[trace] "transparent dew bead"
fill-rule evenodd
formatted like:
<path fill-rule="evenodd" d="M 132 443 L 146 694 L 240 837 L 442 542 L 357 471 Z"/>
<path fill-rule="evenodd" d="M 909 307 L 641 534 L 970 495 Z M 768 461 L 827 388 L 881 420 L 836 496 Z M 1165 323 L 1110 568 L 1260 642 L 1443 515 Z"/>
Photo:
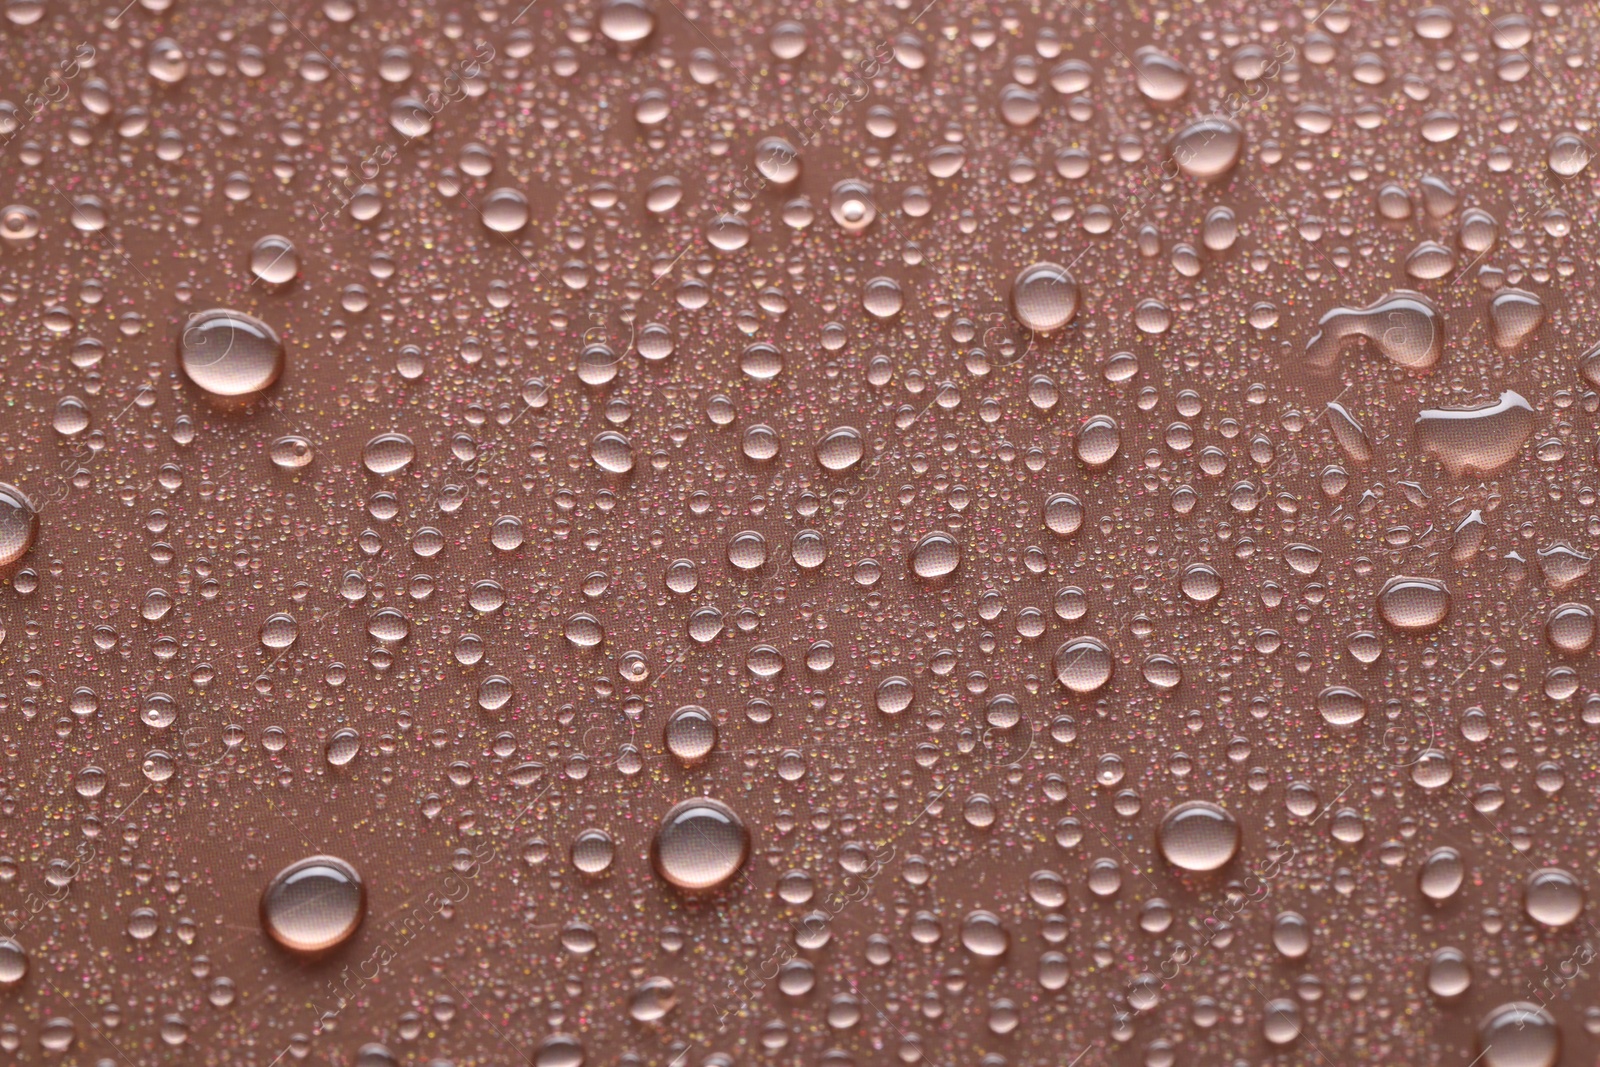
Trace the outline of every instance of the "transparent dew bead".
<path fill-rule="evenodd" d="M 330 736 L 325 747 L 325 757 L 329 765 L 337 767 L 345 766 L 352 762 L 359 753 L 361 746 L 360 734 L 355 730 L 346 726 L 335 731 Z"/>
<path fill-rule="evenodd" d="M 1310 951 L 1312 939 L 1311 926 L 1304 916 L 1296 912 L 1285 912 L 1277 914 L 1273 921 L 1271 934 L 1274 947 L 1285 959 L 1302 959 Z"/>
<path fill-rule="evenodd" d="M 315 459 L 315 448 L 310 440 L 300 435 L 288 435 L 274 440 L 268 448 L 269 457 L 274 466 L 282 470 L 290 471 L 304 469 Z"/>
<path fill-rule="evenodd" d="M 34 208 L 26 205 L 12 204 L 0 210 L 0 238 L 18 242 L 29 241 L 40 233 L 40 216 Z"/>
<path fill-rule="evenodd" d="M 655 28 L 656 18 L 652 5 L 645 0 L 602 0 L 599 9 L 598 23 L 601 34 L 609 41 L 623 45 L 633 45 L 648 38 Z"/>
<path fill-rule="evenodd" d="M 1220 573 L 1209 564 L 1197 563 L 1185 567 L 1180 579 L 1180 590 L 1186 598 L 1196 603 L 1208 603 L 1216 599 L 1222 592 L 1222 579 Z"/>
<path fill-rule="evenodd" d="M 946 578 L 957 570 L 961 562 L 961 548 L 959 542 L 951 535 L 942 531 L 935 531 L 921 538 L 910 552 L 909 563 L 911 570 L 918 578 L 930 581 Z"/>
<path fill-rule="evenodd" d="M 1262 1026 L 1262 1035 L 1269 1044 L 1280 1046 L 1291 1044 L 1301 1037 L 1302 1019 L 1298 1004 L 1293 1000 L 1286 998 L 1278 998 L 1270 1001 L 1265 1005 Z"/>
<path fill-rule="evenodd" d="M 1121 445 L 1121 430 L 1116 420 L 1106 415 L 1096 415 L 1085 421 L 1080 428 L 1076 440 L 1076 454 L 1082 464 L 1091 470 L 1101 470 L 1108 466 L 1119 453 Z"/>
<path fill-rule="evenodd" d="M 1237 853 L 1240 841 L 1240 828 L 1233 816 L 1217 804 L 1196 800 L 1182 803 L 1172 808 L 1163 818 L 1158 830 L 1157 841 L 1164 859 L 1175 867 L 1192 872 L 1207 872 L 1217 870 L 1229 863 Z"/>
<path fill-rule="evenodd" d="M 1053 659 L 1054 674 L 1060 684 L 1073 693 L 1088 694 L 1098 690 L 1111 680 L 1113 669 L 1113 657 L 1108 647 L 1097 638 L 1085 636 L 1068 641 L 1059 647 Z"/>
<path fill-rule="evenodd" d="M 279 380 L 285 368 L 285 350 L 277 334 L 265 323 L 251 315 L 226 309 L 213 309 L 193 315 L 184 325 L 176 347 L 179 368 L 186 379 L 213 399 L 225 401 L 245 401 L 257 397 Z"/>
<path fill-rule="evenodd" d="M 700 765 L 710 757 L 717 745 L 718 731 L 715 719 L 705 707 L 690 704 L 679 707 L 669 716 L 665 728 L 665 746 L 682 767 L 692 767 Z"/>
<path fill-rule="evenodd" d="M 1029 330 L 1042 334 L 1054 333 L 1070 323 L 1076 315 L 1080 301 L 1079 285 L 1065 267 L 1051 262 L 1037 262 L 1023 269 L 1014 280 L 1010 297 L 1012 313 L 1019 323 Z"/>
<path fill-rule="evenodd" d="M 1429 991 L 1436 997 L 1446 1000 L 1455 999 L 1465 994 L 1471 988 L 1472 976 L 1470 962 L 1462 950 L 1452 947 L 1441 947 L 1433 953 L 1429 961 L 1426 979 Z"/>
<path fill-rule="evenodd" d="M 1586 169 L 1590 162 L 1594 153 L 1587 143 L 1575 134 L 1562 133 L 1551 140 L 1547 153 L 1547 163 L 1552 172 L 1562 178 L 1574 177 Z"/>
<path fill-rule="evenodd" d="M 1328 686 L 1320 692 L 1316 699 L 1317 709 L 1325 721 L 1334 726 L 1350 726 L 1363 720 L 1367 713 L 1367 700 L 1361 693 L 1348 686 Z"/>
<path fill-rule="evenodd" d="M 260 901 L 260 919 L 264 931 L 281 946 L 299 954 L 318 954 L 338 946 L 353 936 L 363 920 L 367 905 L 366 887 L 354 867 L 342 859 L 327 855 L 314 855 L 291 864 L 276 874 L 263 890 Z"/>
<path fill-rule="evenodd" d="M 19 942 L 11 938 L 0 938 L 0 988 L 16 986 L 24 980 L 29 970 L 29 957 Z"/>
<path fill-rule="evenodd" d="M 1450 847 L 1440 847 L 1432 851 L 1424 860 L 1418 872 L 1418 886 L 1422 895 L 1435 902 L 1442 902 L 1454 897 L 1465 881 L 1466 871 L 1465 863 L 1459 851 Z"/>
<path fill-rule="evenodd" d="M 1009 945 L 1009 936 L 1000 919 L 995 913 L 985 910 L 975 910 L 966 915 L 962 923 L 960 934 L 962 945 L 975 956 L 990 959 L 997 958 L 1005 953 Z"/>
<path fill-rule="evenodd" d="M 904 291 L 897 281 L 884 275 L 868 279 L 864 287 L 862 302 L 865 310 L 874 317 L 880 319 L 889 319 L 899 314 L 904 306 Z"/>
<path fill-rule="evenodd" d="M 532 1059 L 532 1067 L 584 1067 L 586 1052 L 584 1046 L 576 1036 L 560 1033 L 556 1033 L 543 1038 L 535 1048 Z"/>
<path fill-rule="evenodd" d="M 690 893 L 715 891 L 729 884 L 743 869 L 751 851 L 751 835 L 744 821 L 730 808 L 719 801 L 704 797 L 681 801 L 665 814 L 651 841 L 650 858 L 656 874 L 670 885 Z"/>
<path fill-rule="evenodd" d="M 848 179 L 836 183 L 830 192 L 829 205 L 830 215 L 839 227 L 849 233 L 859 233 L 867 229 L 877 217 L 877 206 L 872 197 L 871 186 L 863 181 Z"/>
<path fill-rule="evenodd" d="M 146 70 L 156 80 L 164 84 L 173 85 L 181 81 L 188 75 L 190 61 L 180 45 L 170 38 L 160 38 L 151 43 L 146 54 Z"/>
<path fill-rule="evenodd" d="M 738 531 L 729 539 L 726 550 L 726 558 L 736 572 L 748 573 L 759 570 L 767 563 L 769 556 L 767 539 L 760 533 L 752 530 Z"/>
<path fill-rule="evenodd" d="M 1574 656 L 1587 652 L 1594 644 L 1596 636 L 1596 621 L 1594 611 L 1588 605 L 1579 603 L 1566 603 L 1552 610 L 1547 620 L 1545 630 L 1547 639 L 1552 648 L 1565 655 Z"/>
<path fill-rule="evenodd" d="M 1068 493 L 1055 493 L 1045 500 L 1043 511 L 1045 527 L 1060 537 L 1069 537 L 1081 528 L 1084 517 L 1084 511 L 1081 501 L 1075 496 Z"/>
<path fill-rule="evenodd" d="M 37 510 L 29 498 L 14 486 L 0 481 L 0 572 L 19 563 L 35 543 L 38 535 L 39 521 Z"/>
<path fill-rule="evenodd" d="M 294 617 L 285 613 L 275 613 L 267 618 L 262 624 L 259 634 L 261 644 L 268 649 L 278 651 L 286 649 L 294 644 L 298 636 L 298 624 Z"/>
<path fill-rule="evenodd" d="M 1193 123 L 1185 127 L 1174 136 L 1170 149 L 1172 158 L 1182 173 L 1199 181 L 1208 183 L 1220 181 L 1232 171 L 1242 156 L 1245 139 L 1243 129 L 1229 118 L 1210 117 Z"/>
<path fill-rule="evenodd" d="M 1564 869 L 1551 867 L 1538 870 L 1529 875 L 1525 883 L 1523 898 L 1524 907 L 1528 917 L 1547 927 L 1560 927 L 1572 924 L 1582 913 L 1586 902 L 1582 885 L 1574 875 Z"/>
<path fill-rule="evenodd" d="M 800 178 L 801 165 L 798 151 L 792 143 L 780 137 L 769 137 L 761 140 L 756 146 L 754 163 L 757 170 L 767 181 L 780 188 L 789 186 Z"/>
<path fill-rule="evenodd" d="M 1518 1001 L 1501 1004 L 1489 1011 L 1480 1021 L 1477 1034 L 1479 1051 L 1478 1062 L 1485 1067 L 1554 1067 L 1560 1061 L 1563 1042 L 1560 1028 L 1554 1016 L 1544 1008 L 1532 1002 Z"/>
<path fill-rule="evenodd" d="M 1442 582 L 1430 578 L 1399 576 L 1388 580 L 1380 590 L 1377 599 L 1378 612 L 1382 621 L 1392 629 L 1406 633 L 1422 633 L 1437 627 L 1449 614 L 1451 603 L 1449 591 Z"/>
<path fill-rule="evenodd" d="M 865 454 L 865 442 L 860 432 L 853 427 L 841 426 L 832 429 L 820 439 L 814 449 L 816 461 L 823 468 L 831 472 L 842 472 L 859 465 Z"/>
<path fill-rule="evenodd" d="M 531 211 L 527 197 L 519 190 L 502 187 L 490 191 L 483 197 L 480 209 L 484 226 L 495 233 L 509 235 L 521 231 L 529 222 Z"/>
<path fill-rule="evenodd" d="M 280 235 L 267 235 L 256 241 L 251 250 L 249 264 L 252 280 L 274 290 L 288 286 L 300 273 L 301 265 L 298 251 L 288 238 Z"/>
<path fill-rule="evenodd" d="M 570 858 L 573 866 L 583 873 L 593 875 L 603 874 L 609 870 L 615 857 L 616 847 L 613 838 L 603 830 L 591 828 L 582 831 L 574 838 L 570 851 Z"/>
<path fill-rule="evenodd" d="M 903 676 L 893 675 L 882 680 L 877 687 L 875 695 L 875 706 L 880 713 L 887 715 L 898 715 L 912 706 L 916 691 L 910 680 Z"/>
<path fill-rule="evenodd" d="M 392 432 L 375 435 L 363 446 L 362 457 L 364 467 L 374 475 L 389 476 L 403 471 L 415 459 L 416 448 L 411 438 L 403 433 Z"/>
<path fill-rule="evenodd" d="M 597 435 L 590 441 L 590 457 L 597 467 L 606 472 L 614 474 L 625 474 L 632 470 L 635 462 L 632 444 L 627 437 L 620 433 L 607 430 Z"/>
<path fill-rule="evenodd" d="M 1159 103 L 1171 103 L 1178 100 L 1188 92 L 1192 79 L 1190 71 L 1175 58 L 1152 47 L 1147 46 L 1137 49 L 1132 58 L 1135 81 L 1140 93 L 1150 100 Z"/>

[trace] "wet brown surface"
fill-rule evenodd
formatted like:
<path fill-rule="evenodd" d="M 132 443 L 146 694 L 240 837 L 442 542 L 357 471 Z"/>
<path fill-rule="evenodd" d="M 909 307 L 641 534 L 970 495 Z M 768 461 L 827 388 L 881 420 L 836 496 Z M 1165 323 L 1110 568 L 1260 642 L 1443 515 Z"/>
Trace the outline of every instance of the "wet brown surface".
<path fill-rule="evenodd" d="M 15 1063 L 704 1064 L 1588 1064 L 1600 1053 L 1593 805 L 1600 706 L 1594 647 L 1596 493 L 1592 12 L 1582 7 L 1099 5 L 1049 7 L 600 4 L 105 6 L 9 0 L 0 23 L 0 345 L 0 738 L 0 1049 Z"/>

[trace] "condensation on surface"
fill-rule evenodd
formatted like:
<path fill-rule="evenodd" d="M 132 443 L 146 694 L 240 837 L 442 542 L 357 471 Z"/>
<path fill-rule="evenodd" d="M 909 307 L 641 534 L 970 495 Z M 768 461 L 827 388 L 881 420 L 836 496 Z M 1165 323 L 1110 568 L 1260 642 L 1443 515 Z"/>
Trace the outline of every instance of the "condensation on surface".
<path fill-rule="evenodd" d="M 751 1065 L 1586 1064 L 1600 1056 L 1593 799 L 1600 725 L 1593 561 L 1600 525 L 1594 13 L 1580 5 L 1073 5 L 672 3 L 668 0 L 378 3 L 11 0 L 0 6 L 0 740 L 0 1060 L 22 1064 Z"/>

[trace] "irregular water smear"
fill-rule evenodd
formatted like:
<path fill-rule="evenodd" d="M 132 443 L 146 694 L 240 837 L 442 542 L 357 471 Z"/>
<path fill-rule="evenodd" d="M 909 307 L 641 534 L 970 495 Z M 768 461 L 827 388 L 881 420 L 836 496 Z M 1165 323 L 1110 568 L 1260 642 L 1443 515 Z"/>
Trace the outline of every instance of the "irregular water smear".
<path fill-rule="evenodd" d="M 1514 460 L 1535 428 L 1536 416 L 1533 408 L 1519 393 L 1507 390 L 1494 404 L 1468 409 L 1429 409 L 1419 412 L 1416 423 L 1417 437 L 1424 452 L 1437 458 L 1451 476 L 1458 478 L 1474 473 L 1487 474 L 1499 471 Z"/>
<path fill-rule="evenodd" d="M 1319 319 L 1317 332 L 1306 345 L 1307 364 L 1318 370 L 1331 369 L 1348 343 L 1355 338 L 1366 338 L 1392 363 L 1418 371 L 1427 371 L 1437 365 L 1442 356 L 1445 336 L 1444 318 L 1435 304 L 1421 293 L 1403 289 L 1394 291 L 1375 303 L 1360 308 L 1336 307 L 1327 312 Z"/>

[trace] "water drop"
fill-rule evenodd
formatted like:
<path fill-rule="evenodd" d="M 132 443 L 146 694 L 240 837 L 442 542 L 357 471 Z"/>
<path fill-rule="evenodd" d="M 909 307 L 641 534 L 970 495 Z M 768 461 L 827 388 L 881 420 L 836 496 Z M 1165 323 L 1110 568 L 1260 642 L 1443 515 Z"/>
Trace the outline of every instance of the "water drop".
<path fill-rule="evenodd" d="M 329 855 L 315 855 L 290 864 L 274 876 L 263 891 L 260 902 L 260 918 L 264 930 L 283 947 L 302 954 L 316 954 L 332 949 L 350 938 L 362 922 L 367 906 L 366 887 L 356 870 L 344 860 Z"/>
<path fill-rule="evenodd" d="M 679 803 L 667 812 L 651 841 L 650 856 L 655 871 L 663 880 L 680 889 L 692 892 L 710 892 L 727 885 L 742 869 L 748 858 L 751 846 L 750 833 L 742 819 L 724 803 L 708 798 L 694 798 Z"/>
<path fill-rule="evenodd" d="M 362 453 L 363 463 L 369 472 L 382 476 L 388 476 L 404 470 L 415 459 L 416 449 L 410 437 L 402 433 L 390 432 L 374 436 L 364 445 Z"/>
<path fill-rule="evenodd" d="M 1451 605 L 1450 594 L 1443 583 L 1431 578 L 1398 576 L 1388 580 L 1378 594 L 1377 605 L 1380 616 L 1385 623 L 1394 629 L 1409 633 L 1420 633 L 1438 626 L 1449 613 Z"/>
<path fill-rule="evenodd" d="M 1216 804 L 1204 801 L 1189 801 L 1173 807 L 1162 820 L 1158 833 L 1158 841 L 1163 857 L 1173 865 L 1187 871 L 1204 872 L 1217 870 L 1233 859 L 1239 847 L 1240 831 L 1237 821 L 1225 810 Z"/>
<path fill-rule="evenodd" d="M 1012 286 L 1011 303 L 1013 314 L 1025 328 L 1047 335 L 1061 329 L 1075 317 L 1080 299 L 1078 285 L 1065 267 L 1049 262 L 1040 262 L 1029 266 L 1018 274 Z"/>
<path fill-rule="evenodd" d="M 7 569 L 18 563 L 34 544 L 38 534 L 39 522 L 37 510 L 27 496 L 14 486 L 0 481 L 0 570 Z"/>
<path fill-rule="evenodd" d="M 1066 642 L 1056 652 L 1053 661 L 1054 674 L 1061 685 L 1070 691 L 1079 694 L 1087 694 L 1097 691 L 1111 679 L 1113 671 L 1113 658 L 1108 647 L 1097 638 L 1085 636 Z"/>
<path fill-rule="evenodd" d="M 245 313 L 224 309 L 212 309 L 191 317 L 185 325 L 177 346 L 178 365 L 186 378 L 212 398 L 230 401 L 241 401 L 255 398 L 275 383 L 285 369 L 285 351 L 277 334 L 262 321 Z"/>

